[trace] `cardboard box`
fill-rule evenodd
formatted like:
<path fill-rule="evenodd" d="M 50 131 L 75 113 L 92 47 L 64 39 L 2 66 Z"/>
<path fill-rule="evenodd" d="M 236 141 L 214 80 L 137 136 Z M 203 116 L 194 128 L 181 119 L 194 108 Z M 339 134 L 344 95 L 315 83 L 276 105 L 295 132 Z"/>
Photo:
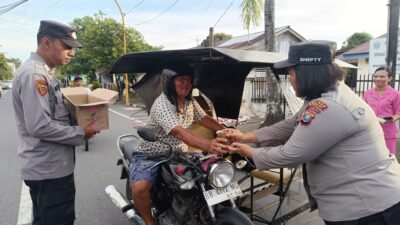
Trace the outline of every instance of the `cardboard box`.
<path fill-rule="evenodd" d="M 85 126 L 92 123 L 92 128 L 101 130 L 109 128 L 108 104 L 114 100 L 118 94 L 118 92 L 106 89 L 99 88 L 91 92 L 88 88 L 82 87 L 75 87 L 73 88 L 62 88 L 61 91 L 65 98 L 65 102 L 77 124 L 81 126 Z"/>

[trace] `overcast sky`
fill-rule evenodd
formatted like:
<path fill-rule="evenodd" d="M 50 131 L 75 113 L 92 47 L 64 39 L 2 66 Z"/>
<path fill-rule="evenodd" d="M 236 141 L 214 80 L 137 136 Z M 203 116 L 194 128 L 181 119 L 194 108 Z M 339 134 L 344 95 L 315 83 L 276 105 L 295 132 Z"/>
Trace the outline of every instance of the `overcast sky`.
<path fill-rule="evenodd" d="M 214 32 L 222 32 L 236 36 L 248 33 L 243 27 L 240 18 L 240 4 L 243 0 L 118 0 L 126 16 L 127 25 L 136 29 L 142 34 L 147 42 L 152 45 L 162 45 L 166 49 L 177 49 L 193 47 L 207 36 L 209 27 L 214 26 L 223 13 L 227 11 L 214 28 Z M 356 32 L 369 32 L 374 38 L 387 32 L 388 0 L 275 0 L 275 27 L 285 26 L 289 25 L 296 31 L 307 39 L 322 39 L 336 41 L 339 47 L 350 36 Z M 92 16 L 100 10 L 116 20 L 121 21 L 121 16 L 114 0 L 30 0 L 16 8 L 0 16 L 0 52 L 6 53 L 6 57 L 19 58 L 24 61 L 28 56 L 30 52 L 36 50 L 36 34 L 40 20 L 45 19 L 55 20 L 69 24 L 73 19 L 88 16 Z M 0 0 L 0 7 L 10 4 L 20 0 Z M 251 29 L 250 32 L 262 31 L 264 28 L 263 25 Z M 168 11 L 160 15 L 164 11 L 170 7 Z M 226 10 L 232 2 L 230 9 Z"/>

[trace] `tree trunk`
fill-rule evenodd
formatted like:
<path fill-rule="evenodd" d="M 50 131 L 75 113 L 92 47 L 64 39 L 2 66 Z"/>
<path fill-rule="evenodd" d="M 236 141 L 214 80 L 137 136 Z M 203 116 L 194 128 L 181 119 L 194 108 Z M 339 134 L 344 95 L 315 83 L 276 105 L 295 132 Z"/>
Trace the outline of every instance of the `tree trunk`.
<path fill-rule="evenodd" d="M 275 7 L 274 0 L 265 0 L 265 11 L 264 9 L 265 15 L 264 14 L 265 22 L 265 48 L 267 52 L 274 52 L 275 50 L 275 29 L 274 25 L 275 21 L 274 13 Z"/>
<path fill-rule="evenodd" d="M 283 114 L 282 110 L 280 106 L 280 91 L 277 79 L 269 67 L 266 74 L 267 85 L 266 108 L 266 112 L 265 121 L 259 126 L 261 127 L 268 126 L 273 124 L 283 119 Z M 274 0 L 265 0 L 265 47 L 266 51 L 271 52 L 275 52 L 275 44 L 274 11 Z"/>

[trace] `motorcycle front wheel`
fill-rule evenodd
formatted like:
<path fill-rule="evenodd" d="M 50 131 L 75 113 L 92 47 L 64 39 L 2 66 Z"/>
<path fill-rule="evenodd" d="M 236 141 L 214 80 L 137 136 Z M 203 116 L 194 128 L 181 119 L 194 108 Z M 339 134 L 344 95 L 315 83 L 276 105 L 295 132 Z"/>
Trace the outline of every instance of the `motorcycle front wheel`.
<path fill-rule="evenodd" d="M 223 208 L 219 210 L 218 209 L 216 216 L 216 223 L 213 224 L 215 225 L 254 225 L 254 224 L 245 214 L 240 211 L 236 209 L 230 208 Z"/>

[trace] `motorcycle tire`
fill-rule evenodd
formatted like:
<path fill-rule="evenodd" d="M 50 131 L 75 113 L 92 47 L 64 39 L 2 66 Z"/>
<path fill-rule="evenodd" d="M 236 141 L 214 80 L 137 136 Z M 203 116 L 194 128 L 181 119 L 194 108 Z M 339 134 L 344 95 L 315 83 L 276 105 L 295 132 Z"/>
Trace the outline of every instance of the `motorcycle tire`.
<path fill-rule="evenodd" d="M 217 221 L 213 224 L 215 225 L 254 225 L 254 223 L 243 213 L 237 209 L 229 208 L 223 208 L 219 210 L 218 209 L 216 216 Z"/>

